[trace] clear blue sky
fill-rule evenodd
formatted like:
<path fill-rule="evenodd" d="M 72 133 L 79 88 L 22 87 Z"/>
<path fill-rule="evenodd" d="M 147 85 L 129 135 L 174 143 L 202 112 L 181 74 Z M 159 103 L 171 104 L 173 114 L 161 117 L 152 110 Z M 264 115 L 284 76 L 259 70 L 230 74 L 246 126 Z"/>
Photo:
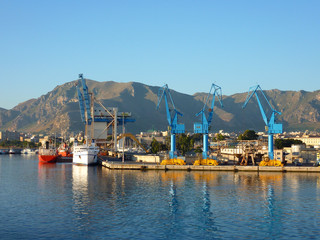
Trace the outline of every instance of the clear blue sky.
<path fill-rule="evenodd" d="M 298 90 L 314 91 L 320 89 L 320 0 L 270 0 L 266 1 L 254 0 L 250 1 L 240 0 L 157 0 L 100 0 L 1 0 L 0 5 L 0 78 L 1 84 L 0 107 L 10 109 L 19 103 L 32 98 L 37 98 L 50 91 L 56 86 L 77 79 L 79 73 L 83 73 L 85 77 L 98 81 L 137 82 L 155 86 L 161 86 L 166 83 L 174 90 L 184 93 L 207 92 L 213 82 L 222 87 L 223 94 L 228 95 L 247 91 L 251 85 L 260 84 L 263 89 Z"/>

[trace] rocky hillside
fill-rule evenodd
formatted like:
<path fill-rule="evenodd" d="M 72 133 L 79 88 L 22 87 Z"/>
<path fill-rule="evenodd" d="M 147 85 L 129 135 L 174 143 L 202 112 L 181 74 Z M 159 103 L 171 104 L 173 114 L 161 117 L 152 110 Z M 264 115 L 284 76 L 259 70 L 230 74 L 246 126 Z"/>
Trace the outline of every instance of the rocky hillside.
<path fill-rule="evenodd" d="M 78 98 L 75 85 L 77 81 L 72 81 L 57 87 L 50 92 L 36 99 L 32 99 L 22 103 L 10 110 L 0 108 L 0 129 L 16 130 L 26 132 L 58 132 L 62 133 L 67 132 L 77 132 L 84 129 L 83 125 L 80 118 Z M 137 122 L 128 124 L 127 130 L 135 133 L 152 129 L 158 129 L 163 130 L 167 129 L 166 115 L 164 102 L 162 103 L 159 111 L 156 110 L 158 87 L 150 86 L 134 82 L 127 83 L 107 82 L 100 82 L 87 80 L 88 89 L 107 107 L 118 107 L 120 111 L 130 111 Z M 298 91 L 288 91 L 270 90 L 265 92 L 270 100 L 271 105 L 283 113 L 277 119 L 284 124 L 284 130 L 320 130 L 320 90 L 312 92 Z M 223 97 L 223 103 L 224 107 L 222 109 L 217 100 L 211 128 L 213 131 L 223 129 L 226 131 L 242 131 L 246 129 L 252 129 L 259 131 L 264 130 L 264 123 L 255 98 L 254 96 L 245 109 L 241 109 L 247 93 L 242 93 Z M 204 104 L 207 93 L 197 93 L 193 95 L 184 94 L 170 90 L 178 110 L 185 115 L 179 119 L 181 123 L 185 123 L 187 131 L 193 131 L 193 122 L 201 120 L 195 117 L 195 114 L 200 111 Z M 269 109 L 266 104 L 261 97 L 265 109 Z M 267 110 L 267 117 L 271 113 Z"/>

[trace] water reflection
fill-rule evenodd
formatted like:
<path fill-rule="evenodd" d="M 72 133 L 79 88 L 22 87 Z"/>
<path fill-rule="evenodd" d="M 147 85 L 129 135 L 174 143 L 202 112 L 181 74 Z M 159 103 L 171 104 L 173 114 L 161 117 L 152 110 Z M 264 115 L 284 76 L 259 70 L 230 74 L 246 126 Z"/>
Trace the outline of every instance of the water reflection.
<path fill-rule="evenodd" d="M 119 233 L 124 229 L 133 238 L 157 236 L 161 238 L 184 238 L 182 237 L 211 239 L 218 238 L 276 238 L 295 221 L 290 218 L 296 216 L 297 211 L 301 212 L 301 195 L 302 187 L 301 182 L 310 181 L 312 187 L 317 188 L 318 175 L 294 175 L 278 173 L 214 172 L 187 172 L 171 171 L 165 172 L 149 171 L 145 172 L 137 171 L 114 171 L 103 168 L 98 172 L 98 179 L 94 196 L 89 197 L 93 187 L 88 179 L 93 176 L 87 173 L 86 168 L 77 169 L 75 165 L 72 170 L 73 181 L 74 211 L 81 220 L 82 224 L 79 228 L 84 229 L 90 225 L 90 215 L 112 222 L 112 229 L 108 230 L 110 235 Z M 100 207 L 92 214 L 92 200 Z M 108 222 L 100 226 L 109 227 Z M 296 190 L 300 195 L 294 197 Z M 289 196 L 290 202 L 285 201 Z M 148 229 L 148 234 L 143 230 Z M 300 186 L 294 184 L 300 182 Z M 300 202 L 300 206 L 295 205 Z M 256 229 L 260 229 L 258 234 Z M 241 235 L 236 234 L 241 231 Z"/>
<path fill-rule="evenodd" d="M 212 236 L 218 237 L 217 234 L 217 229 L 215 221 L 215 217 L 216 212 L 215 211 L 214 206 L 212 206 L 212 201 L 214 205 L 215 203 L 215 199 L 214 192 L 215 191 L 211 190 L 210 182 L 215 181 L 219 179 L 218 175 L 210 174 L 202 174 L 202 177 L 196 177 L 197 175 L 198 174 L 194 175 L 195 178 L 202 179 L 202 193 L 201 204 L 202 208 L 201 209 L 202 215 L 199 220 L 199 221 L 203 221 L 205 227 L 207 232 L 211 233 L 209 234 L 215 234 Z"/>
<path fill-rule="evenodd" d="M 170 184 L 169 193 L 170 199 L 170 203 L 171 213 L 173 214 L 177 213 L 178 209 L 178 205 L 177 196 L 176 187 L 173 181 L 171 180 Z"/>
<path fill-rule="evenodd" d="M 86 212 L 86 208 L 89 202 L 88 187 L 88 168 L 89 167 L 85 166 L 72 165 L 72 184 L 73 198 L 74 206 L 73 208 L 76 214 L 81 216 L 83 214 L 89 214 Z"/>
<path fill-rule="evenodd" d="M 56 164 L 54 163 L 45 163 L 39 162 L 38 165 L 38 178 L 39 184 L 45 186 L 50 179 L 54 177 L 54 173 L 56 166 Z"/>
<path fill-rule="evenodd" d="M 68 170 L 70 166 L 69 164 L 44 163 L 40 162 L 38 164 L 38 180 L 39 184 L 45 187 L 49 185 L 53 185 L 53 184 L 60 187 L 58 191 L 65 191 L 66 184 L 68 183 L 68 176 L 69 172 Z"/>
<path fill-rule="evenodd" d="M 45 165 L 20 157 L 13 161 L 8 157 L 0 157 L 1 185 L 0 223 L 5 226 L 10 226 L 9 230 L 0 229 L 1 237 L 10 232 L 27 232 L 33 236 L 43 233 L 39 238 L 48 239 L 189 239 L 299 239 L 317 239 L 319 235 L 318 227 L 320 223 L 320 203 L 319 174 L 307 173 L 283 173 L 209 172 L 116 171 L 98 167 L 74 166 L 70 164 L 53 164 Z M 11 235 L 11 239 L 16 239 L 17 235 Z"/>

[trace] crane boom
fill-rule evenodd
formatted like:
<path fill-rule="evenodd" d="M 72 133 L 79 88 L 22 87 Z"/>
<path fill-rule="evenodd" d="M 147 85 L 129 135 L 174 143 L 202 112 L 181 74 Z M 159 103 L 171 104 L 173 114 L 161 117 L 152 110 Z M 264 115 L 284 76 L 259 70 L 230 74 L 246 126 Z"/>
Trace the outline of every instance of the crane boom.
<path fill-rule="evenodd" d="M 86 121 L 85 114 L 84 105 L 83 96 L 78 85 L 77 83 L 77 85 L 76 88 L 77 86 L 78 97 L 80 110 L 82 122 L 84 122 L 86 125 Z"/>
<path fill-rule="evenodd" d="M 222 94 L 221 87 L 217 86 L 219 85 L 212 84 L 212 85 L 206 99 L 206 101 L 201 111 L 195 115 L 197 116 L 201 115 L 201 118 L 202 122 L 200 123 L 195 123 L 194 126 L 194 132 L 197 133 L 208 133 L 208 130 L 212 120 L 215 101 L 215 96 L 217 96 L 218 100 L 220 103 L 221 107 L 223 107 L 222 100 Z M 208 109 L 209 115 L 208 113 L 208 117 L 206 117 L 206 108 L 208 104 L 211 93 L 213 97 L 211 104 L 211 108 Z M 213 92 L 212 94 L 212 90 L 214 90 Z"/>
<path fill-rule="evenodd" d="M 167 120 L 169 125 L 171 128 L 171 133 L 184 133 L 185 131 L 184 124 L 179 124 L 178 121 L 178 115 L 183 116 L 183 114 L 176 110 L 170 91 L 167 84 L 158 90 L 158 96 L 157 111 L 160 107 L 160 103 L 164 97 L 165 103 L 167 116 Z M 168 95 L 171 102 L 171 104 L 173 108 L 174 109 L 170 110 L 168 102 L 168 98 L 167 95 Z M 173 112 L 173 116 L 171 116 L 171 112 Z"/>
<path fill-rule="evenodd" d="M 255 95 L 257 100 L 262 117 L 266 125 L 266 127 L 268 134 L 268 154 L 270 159 L 272 160 L 274 159 L 273 148 L 273 134 L 278 133 L 282 133 L 282 124 L 279 124 L 275 122 L 275 114 L 277 114 L 281 115 L 281 112 L 278 111 L 273 108 L 267 98 L 263 91 L 259 85 L 252 87 L 249 89 L 247 97 L 245 102 L 241 108 L 245 108 L 252 97 Z M 260 100 L 258 96 L 258 91 L 260 91 L 272 111 L 270 118 L 268 119 L 265 112 L 263 108 Z"/>
<path fill-rule="evenodd" d="M 92 121 L 91 111 L 91 107 L 89 94 L 88 87 L 87 87 L 85 79 L 83 78 L 83 74 L 79 74 L 79 78 L 81 79 L 83 89 L 83 93 L 85 105 L 87 117 L 87 124 L 90 125 L 91 125 Z"/>
<path fill-rule="evenodd" d="M 171 149 L 169 153 L 169 158 L 172 159 L 176 159 L 177 157 L 176 149 L 175 136 L 176 133 L 183 133 L 185 132 L 185 128 L 184 124 L 179 124 L 178 121 L 178 115 L 183 116 L 181 115 L 183 114 L 176 110 L 174 103 L 167 84 L 166 84 L 158 90 L 158 97 L 157 110 L 159 109 L 161 101 L 164 98 L 166 108 L 167 120 L 171 130 Z M 172 108 L 173 116 L 171 116 L 171 111 L 169 107 L 167 94 L 168 95 L 171 102 Z"/>
<path fill-rule="evenodd" d="M 201 115 L 201 122 L 199 123 L 194 123 L 194 132 L 197 133 L 202 133 L 203 135 L 203 147 L 202 158 L 207 160 L 208 156 L 208 149 L 209 151 L 208 142 L 208 135 L 209 127 L 211 123 L 213 115 L 214 110 L 215 96 L 217 96 L 218 100 L 220 103 L 221 107 L 223 107 L 222 100 L 222 94 L 221 87 L 218 86 L 214 84 L 212 84 L 204 105 L 201 111 L 195 115 L 197 116 Z M 211 93 L 213 97 L 211 104 L 211 108 L 208 109 L 208 117 L 206 117 L 206 108 L 208 104 Z"/>

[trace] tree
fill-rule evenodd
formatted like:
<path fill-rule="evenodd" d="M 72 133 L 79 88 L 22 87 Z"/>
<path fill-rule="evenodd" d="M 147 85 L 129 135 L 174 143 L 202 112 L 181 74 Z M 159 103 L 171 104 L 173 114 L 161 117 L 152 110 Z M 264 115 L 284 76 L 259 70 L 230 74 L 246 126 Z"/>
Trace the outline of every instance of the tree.
<path fill-rule="evenodd" d="M 296 144 L 300 144 L 304 143 L 300 140 L 290 139 L 275 139 L 275 147 L 278 149 L 283 149 L 285 147 L 291 147 L 291 145 Z"/>
<path fill-rule="evenodd" d="M 154 137 L 151 143 L 151 152 L 154 154 L 158 153 L 160 150 L 160 144 Z"/>
<path fill-rule="evenodd" d="M 24 148 L 26 147 L 35 148 L 41 145 L 41 143 L 37 144 L 33 142 L 20 141 L 16 140 L 4 140 L 0 142 L 0 146 L 3 147 L 15 147 Z"/>
<path fill-rule="evenodd" d="M 217 133 L 215 136 L 215 138 L 214 136 L 212 140 L 215 142 L 216 141 L 221 141 L 225 140 L 225 135 L 224 137 L 221 133 Z"/>
<path fill-rule="evenodd" d="M 180 134 L 178 137 L 177 142 L 176 140 L 177 145 L 177 149 L 179 149 L 183 155 L 187 152 L 192 150 L 194 145 L 194 139 L 192 137 L 188 136 L 185 134 Z"/>
<path fill-rule="evenodd" d="M 194 151 L 196 152 L 194 153 L 202 153 L 202 148 L 201 147 L 197 147 Z"/>
<path fill-rule="evenodd" d="M 165 144 L 166 150 L 170 149 L 171 148 L 170 144 L 171 146 L 171 136 L 168 134 L 165 138 Z"/>
<path fill-rule="evenodd" d="M 196 133 L 191 136 L 195 143 L 196 142 L 203 140 L 202 139 L 202 134 L 198 133 Z"/>
<path fill-rule="evenodd" d="M 157 154 L 159 152 L 167 149 L 165 144 L 163 144 L 159 142 L 154 138 L 153 139 L 151 143 L 151 152 L 155 154 Z"/>
<path fill-rule="evenodd" d="M 259 137 L 258 136 L 254 130 L 246 130 L 244 133 L 239 135 L 238 139 L 241 140 L 255 140 Z"/>

